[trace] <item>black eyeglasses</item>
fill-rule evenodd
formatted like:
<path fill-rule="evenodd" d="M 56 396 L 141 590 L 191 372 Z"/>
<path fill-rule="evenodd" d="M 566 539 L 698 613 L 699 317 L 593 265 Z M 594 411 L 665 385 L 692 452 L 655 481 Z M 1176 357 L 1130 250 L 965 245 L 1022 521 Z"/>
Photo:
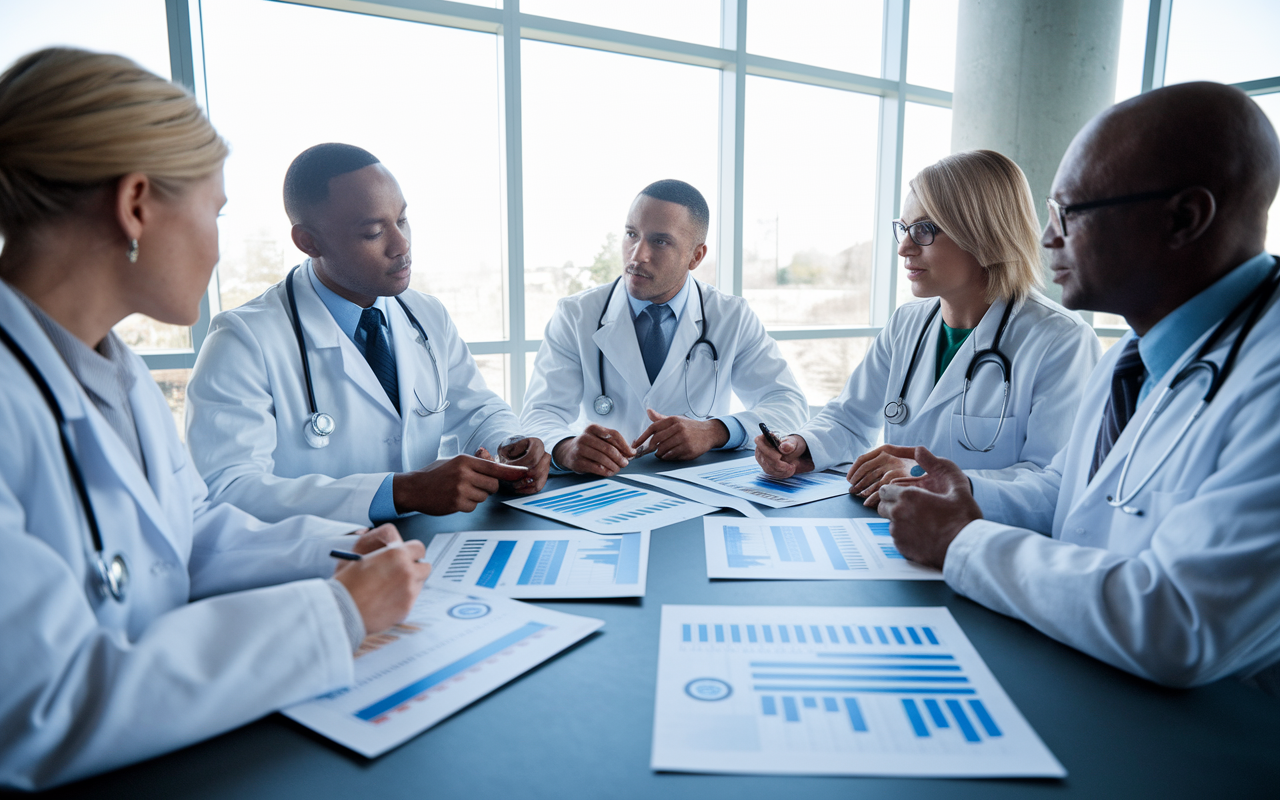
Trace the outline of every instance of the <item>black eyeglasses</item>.
<path fill-rule="evenodd" d="M 927 221 L 918 222 L 908 226 L 900 220 L 893 220 L 892 225 L 895 241 L 900 244 L 904 235 L 908 236 L 914 243 L 922 247 L 931 245 L 934 241 L 936 234 L 941 231 L 934 223 Z"/>
<path fill-rule="evenodd" d="M 1050 196 L 1045 199 L 1051 215 L 1051 221 L 1056 223 L 1056 228 L 1060 235 L 1065 238 L 1068 234 L 1066 224 L 1067 215 L 1074 212 L 1082 211 L 1111 206 L 1142 202 L 1152 200 L 1170 198 L 1183 189 L 1168 189 L 1134 194 L 1067 205 L 1063 205 Z"/>

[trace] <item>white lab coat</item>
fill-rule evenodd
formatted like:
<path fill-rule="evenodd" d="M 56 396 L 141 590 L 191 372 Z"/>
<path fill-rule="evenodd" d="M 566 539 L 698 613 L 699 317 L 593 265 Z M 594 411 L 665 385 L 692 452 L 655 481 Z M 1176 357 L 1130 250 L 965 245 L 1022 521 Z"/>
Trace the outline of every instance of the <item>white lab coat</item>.
<path fill-rule="evenodd" d="M 547 328 L 535 362 L 521 419 L 529 434 L 541 437 L 549 450 L 558 442 L 579 433 L 593 422 L 617 430 L 631 441 L 652 423 L 645 411 L 650 408 L 661 414 L 703 418 L 729 415 L 732 395 L 736 395 L 746 408 L 732 414 L 747 429 L 743 447 L 751 448 L 762 421 L 775 430 L 790 431 L 802 424 L 808 417 L 807 402 L 778 347 L 745 300 L 701 283 L 707 318 L 706 336 L 719 350 L 719 369 L 714 369 L 709 347 L 699 344 L 688 367 L 686 396 L 686 356 L 701 332 L 702 311 L 696 288 L 692 285 L 664 364 L 652 385 L 647 377 L 624 284 L 620 280 L 615 287 L 605 284 L 560 300 Z M 604 353 L 604 381 L 615 408 L 609 415 L 596 414 L 592 404 L 600 394 L 599 356 Z M 607 297 L 609 302 L 602 326 L 596 328 Z"/>
<path fill-rule="evenodd" d="M 1010 395 L 1004 425 L 990 452 L 973 452 L 962 446 L 965 424 L 971 444 L 979 449 L 991 443 L 999 426 L 1004 392 L 1000 368 L 984 363 L 977 371 L 969 391 L 962 424 L 961 399 L 966 372 L 976 352 L 991 347 L 1007 302 L 993 303 L 935 384 L 938 341 L 942 312 L 935 316 L 924 338 L 905 399 L 910 413 L 903 424 L 888 424 L 884 415 L 885 405 L 896 400 L 926 317 L 938 302 L 935 298 L 908 304 L 896 310 L 840 393 L 800 431 L 818 470 L 853 461 L 876 444 L 882 428 L 886 444 L 924 447 L 966 469 L 983 471 L 1045 467 L 1067 442 L 1069 426 L 1089 374 L 1099 357 L 1100 346 L 1095 334 L 1079 317 L 1034 291 L 1010 316 L 999 348 L 1012 363 Z"/>
<path fill-rule="evenodd" d="M 323 580 L 299 580 L 333 574 L 328 551 L 350 527 L 307 517 L 269 526 L 230 506 L 209 504 L 203 484 L 177 436 L 169 408 L 141 360 L 133 356 L 137 381 L 130 395 L 147 474 L 86 395 L 34 318 L 6 283 L 0 282 L 0 320 L 48 381 L 63 412 L 89 490 L 108 557 L 123 552 L 132 574 L 124 603 L 98 598 L 90 582 L 92 542 L 63 454 L 53 415 L 33 382 L 10 351 L 0 345 L 0 431 L 0 541 L 6 567 L 0 599 L 0 785 L 33 789 L 68 781 L 179 748 L 236 727 L 279 708 L 349 684 L 354 676 L 351 650 L 337 602 Z"/>
<path fill-rule="evenodd" d="M 1119 473 L 1140 426 L 1180 367 L 1210 334 L 1206 333 L 1161 380 L 1138 407 L 1091 483 L 1087 479 L 1114 366 L 1123 346 L 1115 345 L 1098 365 L 1088 383 L 1068 445 L 1045 471 L 1020 473 L 1013 481 L 974 478 L 975 495 L 986 519 L 970 523 L 948 548 L 943 577 L 953 589 L 995 610 L 1023 620 L 1056 639 L 1137 675 L 1171 685 L 1197 685 L 1235 674 L 1246 678 L 1280 661 L 1280 387 L 1280 309 L 1275 300 L 1246 340 L 1234 369 L 1216 397 L 1140 494 L 1128 504 L 1143 514 L 1128 514 L 1105 502 L 1116 490 Z M 1125 484 L 1127 493 L 1145 477 L 1202 399 L 1209 380 L 1200 371 L 1155 421 L 1133 458 Z M 1229 335 L 1207 358 L 1220 365 L 1234 338 Z"/>
<path fill-rule="evenodd" d="M 437 373 L 417 331 L 394 299 L 387 304 L 398 375 L 401 414 L 397 412 L 363 356 L 335 321 L 311 283 L 309 260 L 295 276 L 294 287 L 309 359 L 318 411 L 329 413 L 337 422 L 328 447 L 312 448 L 302 433 L 310 415 L 303 370 L 283 280 L 244 306 L 215 316 L 187 387 L 186 441 L 214 499 L 231 503 L 263 519 L 276 521 L 302 512 L 369 526 L 371 501 L 388 474 L 426 467 L 440 457 L 473 452 L 482 445 L 493 452 L 504 439 L 518 432 L 518 420 L 505 401 L 486 386 L 474 360 L 439 299 L 409 289 L 402 296 L 430 338 L 449 405 L 443 413 L 419 414 L 440 404 Z"/>

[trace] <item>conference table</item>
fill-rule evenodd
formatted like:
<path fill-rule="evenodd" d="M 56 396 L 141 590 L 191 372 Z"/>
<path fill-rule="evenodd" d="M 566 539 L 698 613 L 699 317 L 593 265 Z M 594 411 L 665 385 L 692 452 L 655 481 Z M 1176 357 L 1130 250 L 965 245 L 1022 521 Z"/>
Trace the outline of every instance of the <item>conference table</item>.
<path fill-rule="evenodd" d="M 698 798 L 982 798 L 1063 796 L 1082 797 L 1280 797 L 1280 701 L 1230 679 L 1192 690 L 1168 690 L 1113 668 L 1053 640 L 1022 623 L 990 611 L 954 593 L 941 581 L 732 581 L 707 579 L 702 519 L 694 519 L 652 532 L 646 596 L 640 599 L 538 602 L 550 608 L 604 620 L 603 629 L 378 759 L 365 759 L 278 714 L 183 750 L 56 790 L 53 794 L 96 797 L 285 798 Z M 649 769 L 662 604 L 825 606 L 946 606 L 1018 708 L 1069 773 L 1065 779 L 908 779 L 869 777 L 794 777 L 658 773 Z M 438 532 L 554 528 L 555 522 L 507 507 L 497 495 L 470 514 L 407 518 L 398 525 L 404 535 L 427 542 Z M 768 516 L 831 517 L 871 516 L 847 495 L 789 509 L 763 509 Z M 624 470 L 652 474 L 673 467 L 646 456 Z M 559 476 L 548 481 L 552 489 L 590 480 L 582 476 Z M 697 463 L 742 457 L 714 452 Z"/>

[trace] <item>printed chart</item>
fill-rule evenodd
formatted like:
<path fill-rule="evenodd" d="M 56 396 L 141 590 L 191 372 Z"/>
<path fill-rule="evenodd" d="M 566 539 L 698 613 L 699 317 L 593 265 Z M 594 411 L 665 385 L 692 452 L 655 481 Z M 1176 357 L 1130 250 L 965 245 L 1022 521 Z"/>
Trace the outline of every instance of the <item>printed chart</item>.
<path fill-rule="evenodd" d="M 513 598 L 560 598 L 639 597 L 645 594 L 650 534 L 646 531 L 608 537 L 569 529 L 555 530 L 444 533 L 434 536 L 424 559 L 434 566 L 427 585 L 450 585 L 463 588 L 483 587 Z"/>
<path fill-rule="evenodd" d="M 525 604 L 487 591 L 424 587 L 408 620 L 388 631 L 368 638 L 356 654 L 354 685 L 286 709 L 282 713 L 323 735 L 367 757 L 377 756 L 428 728 L 542 662 L 604 625 L 600 620 L 566 614 Z"/>
<path fill-rule="evenodd" d="M 784 479 L 775 479 L 763 474 L 754 456 L 742 459 L 709 465 L 691 467 L 662 472 L 661 474 L 704 486 L 772 508 L 790 507 L 848 493 L 849 485 L 843 474 L 830 472 L 811 472 Z"/>
<path fill-rule="evenodd" d="M 664 606 L 662 612 L 652 766 L 656 770 L 732 773 L 949 777 L 1065 777 L 1065 770 L 1025 721 L 945 608 Z"/>
<path fill-rule="evenodd" d="M 610 480 L 602 480 L 523 498 L 505 501 L 507 505 L 577 527 L 603 534 L 635 532 L 654 529 L 704 515 L 717 509 L 710 506 Z"/>
<path fill-rule="evenodd" d="M 708 578 L 838 580 L 893 579 L 898 580 L 942 580 L 942 572 L 906 560 L 893 545 L 887 521 L 872 519 L 807 519 L 774 517 L 763 520 L 746 520 L 736 517 L 712 516 L 703 519 Z"/>

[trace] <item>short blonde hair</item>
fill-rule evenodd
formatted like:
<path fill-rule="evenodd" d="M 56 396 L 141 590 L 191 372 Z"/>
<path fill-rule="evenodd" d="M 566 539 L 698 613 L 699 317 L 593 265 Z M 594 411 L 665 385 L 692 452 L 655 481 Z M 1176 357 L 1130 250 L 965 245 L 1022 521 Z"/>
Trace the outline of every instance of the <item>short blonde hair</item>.
<path fill-rule="evenodd" d="M 1005 300 L 1020 303 L 1035 289 L 1043 286 L 1039 223 L 1027 178 L 1015 162 L 998 152 L 987 150 L 972 150 L 951 155 L 924 169 L 909 184 L 926 216 L 962 248 L 975 257 L 988 275 L 987 301 Z"/>
<path fill-rule="evenodd" d="M 49 48 L 24 56 L 0 76 L 0 234 L 11 239 L 29 227 L 58 217 L 73 209 L 87 194 L 131 172 L 145 173 L 160 191 L 176 195 L 188 183 L 210 176 L 222 166 L 229 150 L 189 92 L 120 56 L 66 48 Z"/>

